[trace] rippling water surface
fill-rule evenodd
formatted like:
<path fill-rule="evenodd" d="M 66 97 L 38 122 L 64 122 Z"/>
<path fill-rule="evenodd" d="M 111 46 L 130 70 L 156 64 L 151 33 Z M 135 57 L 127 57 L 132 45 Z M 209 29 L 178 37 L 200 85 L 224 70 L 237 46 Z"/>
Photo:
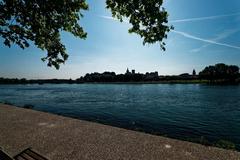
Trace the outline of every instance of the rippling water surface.
<path fill-rule="evenodd" d="M 187 140 L 191 140 L 198 139 L 202 137 L 211 142 L 215 142 L 221 139 L 227 140 L 236 143 L 238 149 L 240 146 L 240 86 L 213 86 L 193 84 L 176 84 L 172 85 L 164 84 L 145 84 L 141 85 L 127 84 L 62 84 L 59 85 L 46 84 L 42 85 L 0 85 L 0 101 L 5 102 L 10 102 L 15 105 L 22 106 L 26 104 L 34 105 L 34 109 L 72 117 L 87 120 L 94 121 L 115 126 L 147 132 L 155 134 L 165 135 L 170 137 Z"/>

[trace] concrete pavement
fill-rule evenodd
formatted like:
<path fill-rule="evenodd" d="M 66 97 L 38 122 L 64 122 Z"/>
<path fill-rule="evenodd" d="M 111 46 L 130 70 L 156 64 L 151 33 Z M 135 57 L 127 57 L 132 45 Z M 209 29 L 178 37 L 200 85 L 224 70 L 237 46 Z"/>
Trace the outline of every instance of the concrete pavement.
<path fill-rule="evenodd" d="M 14 156 L 26 148 L 31 147 L 46 157 L 52 160 L 121 160 L 135 160 L 139 159 L 150 160 L 240 160 L 240 153 L 213 147 L 208 147 L 201 145 L 167 138 L 128 130 L 104 125 L 80 120 L 59 116 L 47 113 L 0 104 L 0 145 L 9 155 Z"/>

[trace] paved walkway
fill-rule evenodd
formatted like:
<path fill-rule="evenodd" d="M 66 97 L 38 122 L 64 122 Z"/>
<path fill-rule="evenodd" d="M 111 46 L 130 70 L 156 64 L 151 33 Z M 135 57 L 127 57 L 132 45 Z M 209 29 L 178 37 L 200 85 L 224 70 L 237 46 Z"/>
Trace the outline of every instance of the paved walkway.
<path fill-rule="evenodd" d="M 37 111 L 19 108 L 0 104 L 0 145 L 9 155 L 14 156 L 26 148 L 30 147 L 52 160 L 102 160 L 121 160 L 129 159 L 160 160 L 240 160 L 240 153 L 212 147 L 207 147 L 197 144 L 161 137 L 123 129 L 75 119 L 54 115 Z"/>

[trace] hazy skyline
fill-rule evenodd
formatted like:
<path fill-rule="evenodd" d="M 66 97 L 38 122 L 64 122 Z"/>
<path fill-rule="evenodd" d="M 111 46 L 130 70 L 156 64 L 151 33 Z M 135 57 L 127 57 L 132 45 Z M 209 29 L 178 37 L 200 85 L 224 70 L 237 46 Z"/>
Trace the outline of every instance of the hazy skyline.
<path fill-rule="evenodd" d="M 157 71 L 162 75 L 171 74 L 191 73 L 194 68 L 198 72 L 208 65 L 214 64 L 222 62 L 222 63 L 240 65 L 240 0 L 222 0 L 220 3 L 219 0 L 200 0 L 196 1 L 188 0 L 168 0 L 164 1 L 164 6 L 169 14 L 169 23 L 175 27 L 175 30 L 170 32 L 166 44 L 166 51 L 161 51 L 159 44 L 149 45 L 143 46 L 141 38 L 134 34 L 128 34 L 129 24 L 116 21 L 111 17 L 110 11 L 105 9 L 105 0 L 100 0 L 96 1 L 89 0 L 89 11 L 85 12 L 84 18 L 80 20 L 80 23 L 88 33 L 88 38 L 85 40 L 78 39 L 67 33 L 62 33 L 62 40 L 66 47 L 70 56 L 66 64 L 61 66 L 60 70 L 47 67 L 46 63 L 39 60 L 46 55 L 46 52 L 40 50 L 33 45 L 29 48 L 23 50 L 16 46 L 9 48 L 4 46 L 2 37 L 0 40 L 0 77 L 19 78 L 25 77 L 28 78 L 76 78 L 92 72 L 114 71 L 117 73 L 124 73 L 127 68 L 136 70 L 136 72 L 144 72 Z"/>

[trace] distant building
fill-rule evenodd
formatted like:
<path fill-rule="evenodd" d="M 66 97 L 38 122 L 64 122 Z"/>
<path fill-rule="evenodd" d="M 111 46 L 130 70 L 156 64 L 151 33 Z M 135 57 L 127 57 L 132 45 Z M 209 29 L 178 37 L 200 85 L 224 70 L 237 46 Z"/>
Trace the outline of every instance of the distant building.
<path fill-rule="evenodd" d="M 132 73 L 133 74 L 135 74 L 135 70 L 133 68 Z"/>
<path fill-rule="evenodd" d="M 129 74 L 135 75 L 135 69 L 134 69 L 130 72 L 128 68 L 127 69 L 125 75 L 131 75 Z"/>
<path fill-rule="evenodd" d="M 160 77 L 158 77 L 158 72 L 157 71 L 155 72 L 149 72 L 151 73 L 147 72 L 146 72 L 145 76 L 145 80 L 156 80 Z"/>
<path fill-rule="evenodd" d="M 194 76 L 196 76 L 196 72 L 194 68 L 192 74 Z"/>
<path fill-rule="evenodd" d="M 156 71 L 154 72 L 149 72 L 151 73 L 147 72 L 146 71 L 146 75 L 149 76 L 158 77 L 158 72 Z"/>
<path fill-rule="evenodd" d="M 190 74 L 188 73 L 182 73 L 184 74 L 180 74 L 179 77 L 189 78 L 190 76 Z"/>
<path fill-rule="evenodd" d="M 125 74 L 128 75 L 126 74 L 131 74 L 129 71 L 128 67 Z"/>

